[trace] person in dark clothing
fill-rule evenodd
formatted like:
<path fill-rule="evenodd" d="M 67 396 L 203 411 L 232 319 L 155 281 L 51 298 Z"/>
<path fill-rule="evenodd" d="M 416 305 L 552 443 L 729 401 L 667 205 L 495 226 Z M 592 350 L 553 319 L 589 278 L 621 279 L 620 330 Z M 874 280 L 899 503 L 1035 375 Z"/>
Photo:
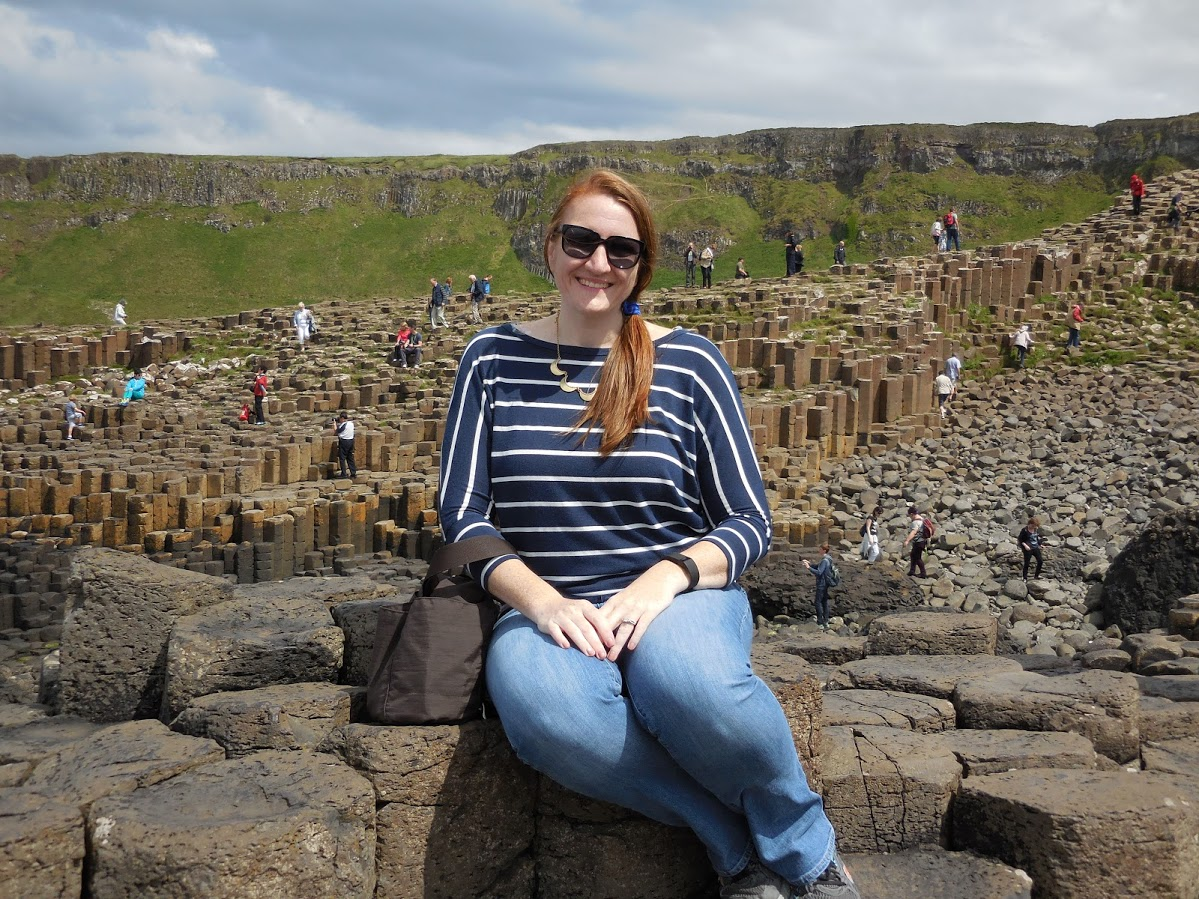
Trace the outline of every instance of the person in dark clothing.
<path fill-rule="evenodd" d="M 804 269 L 805 258 L 802 244 L 797 242 L 795 246 L 795 274 L 802 274 Z"/>
<path fill-rule="evenodd" d="M 820 546 L 820 561 L 813 567 L 807 559 L 803 560 L 804 567 L 816 577 L 816 586 L 815 607 L 818 626 L 825 630 L 829 629 L 830 609 L 828 575 L 832 565 L 829 555 L 829 544 L 825 543 Z"/>
<path fill-rule="evenodd" d="M 342 411 L 332 426 L 338 439 L 338 459 L 342 479 L 347 477 L 346 469 L 349 469 L 349 477 L 356 477 L 357 470 L 354 458 L 355 432 L 355 425 L 349 418 L 347 412 Z"/>
<path fill-rule="evenodd" d="M 793 232 L 788 232 L 785 237 L 785 248 L 786 276 L 789 277 L 796 272 L 795 254 L 796 244 Z"/>
<path fill-rule="evenodd" d="M 744 257 L 738 259 L 735 272 L 735 279 L 749 279 L 750 276 L 746 269 Z"/>
<path fill-rule="evenodd" d="M 1035 557 L 1036 561 L 1034 578 L 1040 578 L 1043 562 L 1042 550 L 1043 538 L 1039 531 L 1040 523 L 1038 517 L 1031 517 L 1024 528 L 1020 532 L 1017 539 L 1023 555 L 1023 563 L 1022 578 L 1027 580 L 1031 560 Z"/>
<path fill-rule="evenodd" d="M 689 242 L 684 252 L 683 256 L 685 271 L 685 287 L 695 287 L 695 273 L 698 257 L 694 242 Z"/>
<path fill-rule="evenodd" d="M 834 264 L 843 266 L 846 265 L 846 252 L 845 241 L 841 239 L 834 251 Z"/>
<path fill-rule="evenodd" d="M 915 576 L 919 568 L 919 577 L 923 578 L 927 577 L 923 554 L 929 542 L 929 536 L 924 520 L 916 506 L 910 506 L 908 512 L 911 524 L 908 536 L 904 542 L 904 548 L 911 544 L 910 563 L 908 575 Z"/>

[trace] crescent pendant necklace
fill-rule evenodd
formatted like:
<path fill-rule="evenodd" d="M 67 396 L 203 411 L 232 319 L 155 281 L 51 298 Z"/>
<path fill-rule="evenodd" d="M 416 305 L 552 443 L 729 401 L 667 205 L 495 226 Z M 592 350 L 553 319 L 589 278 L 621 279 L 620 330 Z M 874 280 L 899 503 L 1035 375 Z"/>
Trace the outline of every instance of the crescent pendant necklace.
<path fill-rule="evenodd" d="M 560 314 L 555 314 L 555 335 L 556 357 L 549 367 L 552 374 L 560 378 L 559 386 L 562 391 L 568 393 L 577 392 L 584 402 L 590 402 L 595 396 L 597 385 L 589 388 L 578 387 L 569 383 L 567 374 L 561 367 L 560 334 Z"/>

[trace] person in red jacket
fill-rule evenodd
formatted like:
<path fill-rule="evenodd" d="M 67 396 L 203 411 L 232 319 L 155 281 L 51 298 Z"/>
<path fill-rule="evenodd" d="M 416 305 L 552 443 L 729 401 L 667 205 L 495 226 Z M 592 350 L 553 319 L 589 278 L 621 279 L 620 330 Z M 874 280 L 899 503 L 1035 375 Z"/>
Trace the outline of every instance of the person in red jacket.
<path fill-rule="evenodd" d="M 1145 185 L 1139 174 L 1134 172 L 1130 179 L 1130 189 L 1132 197 L 1132 214 L 1139 217 L 1141 210 L 1142 199 L 1145 193 Z"/>
<path fill-rule="evenodd" d="M 263 404 L 268 391 L 269 380 L 265 366 L 260 366 L 252 386 L 252 392 L 254 400 L 255 425 L 266 425 Z"/>
<path fill-rule="evenodd" d="M 1085 321 L 1082 301 L 1077 301 L 1070 309 L 1067 314 L 1068 338 L 1065 348 L 1067 355 L 1073 346 L 1081 350 L 1080 335 L 1081 324 Z"/>

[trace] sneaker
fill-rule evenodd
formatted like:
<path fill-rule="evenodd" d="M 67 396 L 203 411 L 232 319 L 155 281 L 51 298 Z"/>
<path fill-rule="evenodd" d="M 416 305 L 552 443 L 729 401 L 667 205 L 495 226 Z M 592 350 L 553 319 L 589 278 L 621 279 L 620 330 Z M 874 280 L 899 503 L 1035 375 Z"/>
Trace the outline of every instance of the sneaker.
<path fill-rule="evenodd" d="M 798 897 L 841 897 L 841 899 L 861 899 L 861 895 L 843 862 L 838 852 L 831 863 L 815 882 L 798 888 L 794 895 Z"/>
<path fill-rule="evenodd" d="M 741 873 L 734 878 L 723 882 L 722 888 L 719 894 L 720 899 L 790 899 L 794 891 L 788 882 L 755 860 L 751 862 Z"/>

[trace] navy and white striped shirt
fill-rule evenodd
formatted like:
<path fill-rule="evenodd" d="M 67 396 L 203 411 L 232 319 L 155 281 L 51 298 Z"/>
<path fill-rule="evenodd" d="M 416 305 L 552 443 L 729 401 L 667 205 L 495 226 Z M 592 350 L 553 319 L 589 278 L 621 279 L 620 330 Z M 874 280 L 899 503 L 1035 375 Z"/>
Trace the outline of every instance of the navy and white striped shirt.
<path fill-rule="evenodd" d="M 527 336 L 510 323 L 481 331 L 467 346 L 458 371 L 442 449 L 439 500 L 440 521 L 447 543 L 496 532 L 514 546 L 523 562 L 564 595 L 598 601 L 623 588 L 667 554 L 706 540 L 718 546 L 727 558 L 730 583 L 769 550 L 770 515 L 742 404 L 729 366 L 710 340 L 678 328 L 655 342 L 656 361 L 649 401 L 650 420 L 635 432 L 632 442 L 602 459 L 598 426 L 589 434 L 574 428 L 585 404 L 577 392 L 564 392 L 550 369 L 556 345 Z M 562 346 L 562 366 L 572 384 L 586 388 L 595 383 L 608 350 Z M 506 556 L 489 561 L 479 573 L 484 585 L 488 575 Z"/>

